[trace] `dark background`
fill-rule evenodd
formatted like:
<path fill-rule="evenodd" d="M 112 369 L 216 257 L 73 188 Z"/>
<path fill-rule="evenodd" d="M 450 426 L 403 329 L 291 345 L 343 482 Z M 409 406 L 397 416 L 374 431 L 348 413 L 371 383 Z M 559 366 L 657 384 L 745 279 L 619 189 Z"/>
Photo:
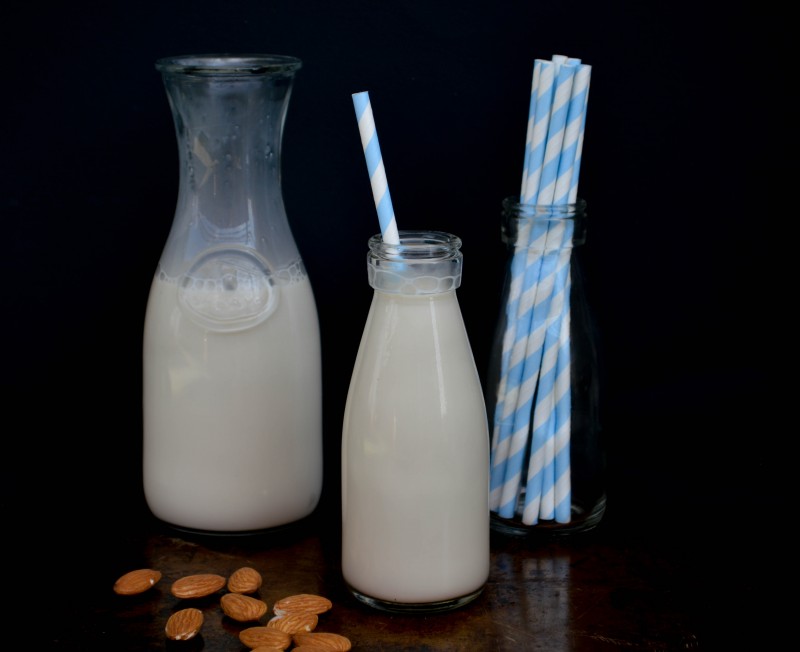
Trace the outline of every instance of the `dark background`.
<path fill-rule="evenodd" d="M 154 61 L 168 55 L 215 52 L 292 54 L 302 59 L 284 131 L 283 184 L 289 220 L 315 290 L 323 338 L 326 484 L 322 510 L 337 510 L 340 426 L 349 378 L 371 296 L 365 265 L 366 242 L 378 227 L 350 94 L 369 90 L 400 228 L 436 228 L 461 235 L 466 266 L 459 298 L 480 374 L 484 377 L 499 299 L 504 251 L 499 235 L 500 201 L 519 192 L 533 59 L 560 53 L 593 65 L 580 187 L 590 218 L 584 270 L 598 327 L 602 369 L 602 419 L 610 470 L 608 517 L 632 530 L 650 528 L 695 542 L 745 541 L 769 520 L 780 498 L 773 476 L 775 405 L 766 361 L 780 345 L 772 335 L 776 310 L 765 278 L 775 255 L 762 231 L 764 187 L 753 183 L 767 151 L 762 126 L 754 128 L 763 86 L 759 23 L 742 2 L 518 2 L 312 1 L 72 3 L 43 8 L 35 3 L 5 3 L 3 25 L 5 57 L 0 187 L 5 237 L 3 378 L 6 409 L 4 482 L 8 501 L 45 528 L 115 518 L 145 511 L 141 486 L 141 337 L 149 286 L 173 217 L 178 181 L 177 148 L 167 99 Z"/>

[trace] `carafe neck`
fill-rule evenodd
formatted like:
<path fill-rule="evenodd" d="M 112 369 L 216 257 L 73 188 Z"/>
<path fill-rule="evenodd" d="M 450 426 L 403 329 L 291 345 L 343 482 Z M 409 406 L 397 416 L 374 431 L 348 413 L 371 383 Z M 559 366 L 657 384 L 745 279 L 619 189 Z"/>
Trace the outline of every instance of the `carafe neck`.
<path fill-rule="evenodd" d="M 300 259 L 287 222 L 281 187 L 281 153 L 283 129 L 295 73 L 301 63 L 292 57 L 265 55 L 238 57 L 209 55 L 161 59 L 155 65 L 162 75 L 173 117 L 178 144 L 180 171 L 178 197 L 168 259 L 189 261 L 209 248 L 239 246 L 254 250 L 277 268 L 288 266 Z"/>

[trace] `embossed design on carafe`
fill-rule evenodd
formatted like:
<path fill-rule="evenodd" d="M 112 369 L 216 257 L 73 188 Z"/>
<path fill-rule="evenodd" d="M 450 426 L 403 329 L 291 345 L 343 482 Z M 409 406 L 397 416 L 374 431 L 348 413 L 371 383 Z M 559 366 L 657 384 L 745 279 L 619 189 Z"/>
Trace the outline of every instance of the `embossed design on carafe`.
<path fill-rule="evenodd" d="M 180 280 L 178 293 L 181 307 L 189 317 L 201 325 L 216 331 L 237 331 L 252 327 L 262 322 L 275 311 L 279 297 L 279 286 L 275 284 L 269 264 L 263 258 L 248 250 L 227 248 L 207 251 L 198 258 Z"/>

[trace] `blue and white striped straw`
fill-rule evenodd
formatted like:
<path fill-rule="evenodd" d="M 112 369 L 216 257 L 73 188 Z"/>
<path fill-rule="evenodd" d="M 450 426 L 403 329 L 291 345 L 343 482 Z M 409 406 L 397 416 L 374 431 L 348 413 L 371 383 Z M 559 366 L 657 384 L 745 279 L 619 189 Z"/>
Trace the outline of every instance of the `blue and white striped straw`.
<path fill-rule="evenodd" d="M 567 309 L 562 319 L 554 392 L 555 408 L 554 451 L 554 504 L 555 520 L 560 523 L 569 523 L 571 519 L 571 410 L 572 406 L 571 387 L 571 338 L 570 333 L 571 311 Z M 569 301 L 571 286 L 571 278 L 569 275 L 565 292 L 565 301 Z"/>
<path fill-rule="evenodd" d="M 534 71 L 539 67 L 538 86 L 536 93 L 536 102 L 534 110 L 534 122 L 531 134 L 531 142 L 529 155 L 525 163 L 525 175 L 520 203 L 525 204 L 534 204 L 541 203 L 538 199 L 540 183 L 545 157 L 553 100 L 556 65 L 551 61 L 536 59 Z"/>
<path fill-rule="evenodd" d="M 582 158 L 582 153 L 585 131 L 586 117 L 591 80 L 591 66 L 583 64 L 579 71 L 580 75 L 576 75 L 576 82 L 580 80 L 581 88 L 585 87 L 583 94 L 584 103 L 578 137 L 568 198 L 568 203 L 575 203 L 577 200 L 577 195 L 580 169 Z"/>
<path fill-rule="evenodd" d="M 565 309 L 559 341 L 559 350 L 555 388 L 555 485 L 554 490 L 555 520 L 560 523 L 568 523 L 571 519 L 571 463 L 570 459 L 571 419 L 571 380 L 570 307 L 571 274 L 568 272 L 565 291 Z M 570 111 L 570 126 L 564 140 L 569 147 L 566 151 L 567 159 L 573 161 L 570 166 L 559 170 L 559 179 L 556 189 L 556 202 L 573 203 L 577 201 L 580 161 L 584 137 L 591 71 L 591 66 L 582 64 L 576 72 Z M 570 222 L 565 229 L 565 239 L 571 242 L 573 236 L 574 224 Z M 570 153 L 574 138 L 574 154 Z"/>
<path fill-rule="evenodd" d="M 369 94 L 365 92 L 353 93 L 352 98 L 357 119 L 360 136 L 370 179 L 373 196 L 379 219 L 383 241 L 388 244 L 399 244 L 399 238 L 394 211 L 392 203 L 373 115 Z"/>

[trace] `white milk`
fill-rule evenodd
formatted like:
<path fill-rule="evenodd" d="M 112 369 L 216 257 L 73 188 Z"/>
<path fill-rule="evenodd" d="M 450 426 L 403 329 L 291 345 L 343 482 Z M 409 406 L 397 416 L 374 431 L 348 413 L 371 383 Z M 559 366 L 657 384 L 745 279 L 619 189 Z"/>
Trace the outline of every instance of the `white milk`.
<path fill-rule="evenodd" d="M 216 333 L 198 324 L 179 306 L 176 282 L 155 278 L 147 309 L 144 342 L 144 490 L 149 507 L 156 517 L 180 527 L 225 532 L 258 530 L 287 524 L 309 515 L 319 502 L 322 480 L 321 369 L 318 317 L 309 280 L 305 276 L 280 286 L 276 308 L 264 321 L 244 330 Z"/>
<path fill-rule="evenodd" d="M 416 296 L 375 292 L 354 368 L 344 418 L 342 455 L 343 575 L 350 587 L 369 597 L 389 602 L 414 604 L 446 601 L 480 591 L 489 575 L 489 520 L 488 497 L 489 439 L 483 394 L 454 290 L 440 294 Z"/>

